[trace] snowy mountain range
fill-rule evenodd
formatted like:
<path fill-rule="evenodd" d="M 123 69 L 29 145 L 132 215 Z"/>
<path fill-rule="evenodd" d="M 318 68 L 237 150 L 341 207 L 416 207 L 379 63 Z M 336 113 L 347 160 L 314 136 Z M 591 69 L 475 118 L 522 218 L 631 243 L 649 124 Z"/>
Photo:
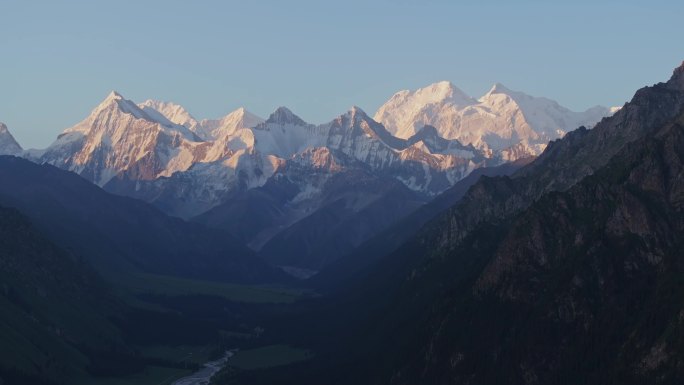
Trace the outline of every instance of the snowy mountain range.
<path fill-rule="evenodd" d="M 144 200 L 154 204 L 169 214 L 231 229 L 254 248 L 283 249 L 289 240 L 309 244 L 316 238 L 317 224 L 312 218 L 345 218 L 346 223 L 358 225 L 357 215 L 386 215 L 394 220 L 453 185 L 477 168 L 496 165 L 539 154 L 548 142 L 581 125 L 591 126 L 612 112 L 608 108 L 596 107 L 580 113 L 573 112 L 548 99 L 532 97 L 497 84 L 480 99 L 471 98 L 448 82 L 440 82 L 418 90 L 398 92 L 377 111 L 374 120 L 358 107 L 353 107 L 329 122 L 316 125 L 306 122 L 285 107 L 278 108 L 265 120 L 241 108 L 221 118 L 198 120 L 178 104 L 149 100 L 137 104 L 112 91 L 82 122 L 64 131 L 47 149 L 22 151 L 5 126 L 0 126 L 0 153 L 19 154 L 38 163 L 48 163 L 76 173 L 111 192 Z M 391 223 L 379 221 L 376 228 L 360 233 L 347 230 L 349 243 L 357 244 Z M 252 202 L 252 211 L 235 206 L 235 201 Z M 239 227 L 260 210 L 260 219 L 251 220 L 249 229 Z M 267 245 L 280 234 L 288 234 L 273 247 Z M 308 261 L 305 266 L 318 268 L 319 261 Z"/>
<path fill-rule="evenodd" d="M 478 99 L 470 97 L 449 82 L 444 81 L 413 91 L 406 90 L 396 93 L 376 112 L 374 119 L 384 125 L 390 133 L 401 138 L 409 138 L 427 124 L 436 127 L 440 136 L 449 139 L 456 139 L 466 145 L 470 144 L 483 151 L 493 154 L 522 145 L 522 151 L 538 156 L 549 141 L 560 138 L 567 132 L 582 126 L 591 127 L 603 118 L 613 113 L 614 109 L 598 106 L 589 109 L 583 112 L 573 112 L 550 99 L 530 96 L 520 92 L 513 91 L 497 83 L 484 95 Z"/>

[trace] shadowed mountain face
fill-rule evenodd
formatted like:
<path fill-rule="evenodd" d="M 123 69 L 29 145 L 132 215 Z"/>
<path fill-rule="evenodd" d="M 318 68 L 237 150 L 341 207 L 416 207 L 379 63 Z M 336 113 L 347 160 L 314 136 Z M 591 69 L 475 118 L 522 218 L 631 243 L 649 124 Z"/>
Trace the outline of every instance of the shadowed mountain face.
<path fill-rule="evenodd" d="M 274 264 L 319 270 L 347 253 L 367 239 L 383 230 L 424 203 L 424 197 L 412 191 L 399 182 L 391 178 L 380 178 L 363 169 L 349 169 L 329 175 L 319 170 L 305 170 L 300 167 L 288 166 L 279 177 L 274 178 L 261 187 L 249 190 L 231 199 L 227 202 L 194 219 L 209 226 L 223 228 L 241 236 L 267 260 Z M 308 186 L 309 190 L 301 189 L 302 185 Z M 302 184 L 302 179 L 309 181 Z"/>
<path fill-rule="evenodd" d="M 393 364 L 391 383 L 489 383 L 530 384 L 579 383 L 602 384 L 678 383 L 683 380 L 684 325 L 682 321 L 684 285 L 680 278 L 684 272 L 684 115 L 677 121 L 649 134 L 647 138 L 627 145 L 607 165 L 565 192 L 547 194 L 521 213 L 499 223 L 480 226 L 452 248 L 427 247 L 423 255 L 430 257 L 414 269 L 412 278 L 402 286 L 397 297 L 404 304 L 382 317 L 385 323 L 397 318 L 412 319 L 421 325 L 411 352 Z M 423 309 L 422 316 L 401 314 L 406 308 Z"/>
<path fill-rule="evenodd" d="M 631 101 L 613 116 L 604 119 L 591 130 L 581 128 L 568 134 L 562 139 L 550 143 L 545 152 L 529 165 L 523 168 L 512 177 L 488 178 L 481 181 L 474 186 L 459 205 L 453 207 L 443 217 L 442 241 L 446 245 L 455 244 L 480 223 L 497 221 L 503 218 L 516 213 L 528 206 L 540 196 L 551 191 L 563 191 L 602 167 L 629 143 L 643 138 L 678 116 L 682 112 L 684 105 L 684 66 L 676 69 L 671 80 L 638 90 Z"/>
<path fill-rule="evenodd" d="M 416 236 L 370 269 L 330 306 L 322 305 L 331 321 L 341 319 L 339 336 L 326 339 L 326 346 L 337 346 L 306 374 L 297 372 L 310 383 L 473 384 L 605 384 L 680 383 L 684 378 L 682 359 L 684 352 L 683 294 L 684 184 L 684 66 L 677 69 L 670 81 L 639 90 L 632 101 L 613 117 L 602 120 L 592 131 L 581 129 L 550 145 L 544 154 L 511 177 L 481 178 L 460 202 L 427 224 Z"/>
<path fill-rule="evenodd" d="M 367 173 L 357 171 L 337 174 L 326 183 L 326 190 L 316 211 L 275 235 L 260 250 L 260 254 L 267 260 L 278 265 L 295 266 L 318 270 L 332 263 L 358 246 L 363 242 L 401 219 L 424 203 L 423 199 L 396 180 L 389 178 L 378 178 Z"/>
<path fill-rule="evenodd" d="M 495 167 L 485 167 L 475 170 L 471 174 L 437 197 L 414 211 L 402 219 L 398 220 L 388 227 L 349 252 L 346 256 L 336 261 L 314 277 L 308 282 L 319 290 L 326 291 L 333 291 L 343 290 L 360 280 L 364 273 L 400 247 L 403 243 L 410 239 L 428 222 L 461 200 L 468 190 L 472 186 L 483 176 L 491 177 L 496 176 L 510 175 L 533 160 L 528 158 Z"/>
<path fill-rule="evenodd" d="M 73 378 L 81 374 L 89 362 L 85 353 L 110 349 L 127 352 L 120 333 L 108 318 L 122 308 L 93 271 L 71 254 L 58 247 L 41 234 L 25 217 L 15 210 L 0 207 L 0 326 L 0 346 L 11 347 L 11 353 L 4 349 L 0 362 L 0 377 L 7 383 L 27 384 L 42 383 L 38 377 L 56 379 Z"/>
<path fill-rule="evenodd" d="M 85 257 L 104 274 L 116 276 L 123 273 L 144 272 L 229 281 L 252 282 L 265 282 L 282 278 L 281 272 L 269 267 L 239 242 L 224 232 L 167 216 L 148 204 L 133 199 L 112 195 L 74 174 L 48 165 L 38 165 L 16 157 L 0 157 L 0 204 L 20 209 L 54 242 Z"/>

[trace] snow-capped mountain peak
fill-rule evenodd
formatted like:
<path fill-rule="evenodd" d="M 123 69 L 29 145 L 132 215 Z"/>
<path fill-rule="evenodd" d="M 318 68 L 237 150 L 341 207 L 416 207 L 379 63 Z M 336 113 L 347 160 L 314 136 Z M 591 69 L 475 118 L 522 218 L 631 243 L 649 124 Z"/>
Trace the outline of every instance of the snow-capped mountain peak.
<path fill-rule="evenodd" d="M 533 97 L 522 92 L 514 91 L 499 83 L 495 83 L 487 93 L 477 100 L 480 103 L 486 103 L 489 99 L 497 97 L 507 97 L 519 104 L 521 108 L 523 104 L 528 103 L 525 107 L 529 107 L 529 109 L 551 107 L 560 110 L 569 111 L 568 109 L 559 105 L 556 101 L 542 97 Z"/>
<path fill-rule="evenodd" d="M 194 132 L 193 128 L 197 126 L 198 122 L 183 106 L 175 103 L 149 99 L 137 105 L 146 112 L 151 115 L 156 112 L 164 116 L 166 119 L 175 124 L 182 125 Z"/>
<path fill-rule="evenodd" d="M 96 108 L 94 112 L 98 113 L 106 109 L 114 107 L 125 113 L 133 115 L 137 118 L 151 120 L 155 120 L 146 113 L 135 103 L 125 98 L 119 93 L 116 91 L 111 91 L 101 104 Z"/>
<path fill-rule="evenodd" d="M 509 94 L 514 92 L 508 88 L 501 83 L 497 82 L 498 83 L 495 83 L 485 95 L 485 96 L 495 94 Z"/>
<path fill-rule="evenodd" d="M 351 107 L 345 115 L 348 115 L 351 121 L 355 124 L 361 121 L 366 121 L 372 119 L 359 107 L 355 105 Z"/>
<path fill-rule="evenodd" d="M 360 108 L 356 106 L 352 106 L 347 112 L 339 116 L 327 125 L 329 128 L 327 145 L 348 155 L 360 160 L 371 162 L 369 159 L 374 157 L 383 158 L 383 163 L 392 157 L 392 151 L 404 147 L 404 141 L 393 136 L 382 125 L 371 118 Z"/>
<path fill-rule="evenodd" d="M 209 141 L 222 138 L 233 133 L 242 128 L 253 127 L 263 122 L 264 120 L 241 107 L 218 119 L 203 119 L 199 121 L 182 106 L 171 102 L 167 102 L 152 100 L 147 100 L 139 105 L 143 110 L 153 117 L 160 116 L 175 124 L 184 126 L 204 140 Z"/>
<path fill-rule="evenodd" d="M 118 121 L 129 119 L 135 119 L 144 120 L 159 125 L 159 128 L 170 133 L 177 133 L 189 140 L 199 140 L 196 134 L 192 132 L 189 128 L 173 121 L 166 115 L 155 109 L 143 104 L 139 105 L 132 101 L 127 99 L 116 91 L 112 91 L 91 113 L 89 117 L 81 123 L 65 131 L 66 132 L 88 130 L 93 127 L 93 123 L 97 122 L 114 123 Z M 168 102 L 167 105 L 173 108 L 183 108 Z M 130 115 L 132 117 L 126 117 L 122 114 Z"/>
<path fill-rule="evenodd" d="M 472 98 L 449 81 L 441 81 L 413 91 L 404 90 L 394 95 L 405 96 L 399 99 L 411 100 L 421 104 L 448 103 L 455 105 L 464 106 L 476 103 L 476 100 Z"/>
<path fill-rule="evenodd" d="M 396 93 L 382 106 L 378 110 L 374 116 L 375 120 L 384 124 L 388 131 L 398 137 L 406 139 L 415 134 L 423 125 L 428 124 L 432 116 L 443 114 L 444 110 L 462 109 L 477 103 L 478 101 L 469 96 L 448 81 L 441 81 L 413 91 L 405 90 Z"/>
<path fill-rule="evenodd" d="M 416 90 L 415 95 L 421 98 L 425 101 L 439 102 L 440 101 L 447 101 L 454 104 L 461 105 L 466 105 L 474 103 L 476 101 L 449 81 L 440 81 L 424 88 Z"/>
<path fill-rule="evenodd" d="M 479 149 L 496 154 L 522 144 L 524 151 L 515 151 L 522 156 L 539 154 L 549 141 L 561 137 L 567 132 L 581 126 L 592 126 L 603 117 L 612 114 L 609 109 L 602 107 L 590 109 L 584 112 L 573 112 L 550 99 L 530 96 L 521 92 L 514 91 L 499 83 L 494 84 L 488 92 L 477 100 L 469 97 L 448 82 L 439 82 L 414 91 L 402 91 L 396 94 L 380 107 L 375 115 L 375 120 L 383 123 L 390 133 L 398 137 L 407 139 L 414 135 L 425 125 L 434 126 L 442 138 L 456 139 L 465 145 L 472 145 Z"/>
<path fill-rule="evenodd" d="M 113 100 L 122 100 L 124 99 L 122 95 L 118 92 L 116 90 L 112 90 L 107 96 L 104 100 L 103 103 L 106 103 Z"/>
<path fill-rule="evenodd" d="M 298 116 L 294 114 L 291 110 L 283 106 L 276 109 L 269 117 L 266 121 L 266 123 L 281 124 L 290 124 L 292 125 L 303 126 L 308 124 Z"/>
<path fill-rule="evenodd" d="M 248 111 L 244 107 L 240 107 L 226 116 L 211 123 L 208 121 L 202 121 L 202 123 L 210 133 L 211 138 L 220 139 L 233 134 L 238 130 L 244 128 L 249 128 L 254 127 L 264 122 L 264 120 Z"/>
<path fill-rule="evenodd" d="M 488 107 L 501 112 L 503 116 L 514 114 L 521 116 L 527 127 L 520 125 L 517 132 L 522 134 L 521 138 L 526 138 L 528 143 L 535 143 L 541 145 L 533 154 L 537 154 L 542 151 L 548 141 L 564 136 L 567 132 L 582 126 L 592 127 L 604 117 L 612 114 L 612 110 L 602 106 L 594 106 L 582 112 L 574 112 L 562 106 L 557 102 L 548 98 L 531 96 L 521 92 L 511 90 L 498 83 L 478 101 Z"/>
<path fill-rule="evenodd" d="M 151 121 L 155 121 L 153 117 L 149 116 L 146 112 L 133 102 L 124 98 L 121 94 L 116 91 L 111 91 L 100 104 L 95 107 L 91 112 L 87 120 L 90 119 L 96 119 L 106 112 L 109 113 L 124 113 L 132 115 L 136 118 L 149 120 Z M 168 123 L 168 119 L 164 119 L 166 124 Z"/>
<path fill-rule="evenodd" d="M 357 106 L 351 106 L 345 113 L 340 115 L 336 119 L 331 122 L 331 125 L 346 129 L 358 129 L 362 125 L 368 128 L 369 124 L 380 125 L 367 115 L 362 109 Z"/>
<path fill-rule="evenodd" d="M 144 110 L 114 90 L 92 111 L 88 117 L 76 125 L 67 129 L 44 151 L 32 154 L 38 161 L 50 163 L 73 171 L 102 186 L 114 177 L 124 172 L 133 173 L 139 179 L 152 179 L 162 176 L 167 176 L 177 171 L 185 170 L 201 157 L 201 153 L 198 149 L 202 144 L 200 138 L 184 126 L 176 124 L 154 109 Z"/>

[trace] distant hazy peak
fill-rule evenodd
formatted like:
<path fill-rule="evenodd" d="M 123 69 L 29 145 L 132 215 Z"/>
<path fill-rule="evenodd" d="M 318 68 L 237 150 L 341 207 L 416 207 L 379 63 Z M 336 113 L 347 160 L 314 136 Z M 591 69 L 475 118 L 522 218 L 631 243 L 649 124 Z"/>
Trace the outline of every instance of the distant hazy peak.
<path fill-rule="evenodd" d="M 94 118 L 104 111 L 114 109 L 129 114 L 133 115 L 137 118 L 141 119 L 154 120 L 133 102 L 125 98 L 119 93 L 115 91 L 111 91 L 101 103 L 93 109 L 89 117 Z"/>
<path fill-rule="evenodd" d="M 218 139 L 235 133 L 238 129 L 254 127 L 264 122 L 262 118 L 250 112 L 243 107 L 240 107 L 221 118 L 217 120 L 203 120 L 200 124 L 208 131 L 211 138 Z"/>
<path fill-rule="evenodd" d="M 377 124 L 374 120 L 365 113 L 360 107 L 356 106 L 351 106 L 346 112 L 340 115 L 333 120 L 333 122 L 337 122 L 339 124 L 344 121 L 348 122 L 347 124 L 352 127 L 361 123 L 362 122 Z"/>
<path fill-rule="evenodd" d="M 263 121 L 263 119 L 252 113 L 244 107 L 240 107 L 231 112 L 223 118 L 224 120 L 230 118 L 228 117 L 235 119 L 242 119 L 248 121 L 254 120 L 258 120 Z"/>
<path fill-rule="evenodd" d="M 64 132 L 77 131 L 82 131 L 89 126 L 88 121 L 102 118 L 106 114 L 110 125 L 116 125 L 121 113 L 132 115 L 134 119 L 139 119 L 158 124 L 168 129 L 179 132 L 190 139 L 196 137 L 188 128 L 171 120 L 162 112 L 150 107 L 150 105 L 143 103 L 139 105 L 115 91 L 111 91 L 105 99 L 96 107 L 92 111 L 87 120 L 67 130 Z M 165 104 L 170 108 L 182 108 L 181 106 L 170 103 Z M 155 101 L 147 101 L 154 103 Z"/>
<path fill-rule="evenodd" d="M 349 115 L 355 119 L 370 119 L 370 118 L 360 107 L 353 105 L 355 106 L 350 107 L 350 108 L 347 113 Z"/>
<path fill-rule="evenodd" d="M 103 102 L 106 102 L 114 100 L 120 100 L 124 99 L 122 95 L 116 91 L 114 90 L 112 90 L 107 96 L 104 100 Z"/>
<path fill-rule="evenodd" d="M 506 87 L 503 84 L 496 82 L 490 89 L 486 94 L 486 95 L 493 94 L 497 94 L 499 93 L 508 94 L 515 92 Z"/>
<path fill-rule="evenodd" d="M 269 117 L 266 121 L 266 123 L 283 124 L 290 124 L 294 125 L 301 126 L 307 125 L 307 123 L 300 118 L 287 108 L 283 106 L 276 109 Z"/>
<path fill-rule="evenodd" d="M 409 90 L 402 90 L 393 95 L 390 101 L 403 102 L 407 100 L 411 100 L 415 103 L 425 104 L 446 102 L 458 105 L 467 105 L 477 102 L 471 97 L 448 81 L 441 81 L 429 85 L 425 87 L 417 89 L 413 91 Z"/>
<path fill-rule="evenodd" d="M 4 123 L 0 122 L 0 155 L 17 155 L 22 151 L 22 147 L 18 143 L 12 135 L 7 127 Z"/>

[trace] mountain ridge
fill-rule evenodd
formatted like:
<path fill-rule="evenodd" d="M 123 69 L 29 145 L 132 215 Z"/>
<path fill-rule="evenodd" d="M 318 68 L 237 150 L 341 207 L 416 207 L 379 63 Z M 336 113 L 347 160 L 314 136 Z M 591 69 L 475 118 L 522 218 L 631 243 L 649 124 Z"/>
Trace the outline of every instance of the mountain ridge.
<path fill-rule="evenodd" d="M 101 274 L 110 279 L 138 273 L 174 275 L 189 278 L 251 282 L 285 280 L 285 276 L 256 257 L 254 253 L 228 234 L 222 231 L 168 216 L 145 202 L 109 193 L 75 174 L 48 164 L 39 165 L 21 158 L 10 156 L 0 156 L 0 172 L 3 182 L 0 186 L 0 205 L 18 209 L 35 223 L 36 227 L 60 247 L 78 252 Z"/>
<path fill-rule="evenodd" d="M 529 155 L 539 155 L 547 141 L 562 137 L 565 133 L 583 125 L 592 125 L 603 117 L 611 114 L 613 110 L 599 106 L 595 106 L 583 112 L 572 112 L 551 99 L 540 97 L 533 97 L 520 92 L 510 90 L 498 82 L 479 99 L 471 98 L 450 83 L 443 81 L 415 90 L 404 90 L 397 93 L 378 109 L 374 116 L 375 120 L 384 123 L 390 132 L 401 138 L 407 138 L 413 135 L 424 125 L 436 126 L 441 136 L 447 139 L 457 139 L 466 145 L 471 144 L 483 150 L 500 151 L 521 141 L 526 145 Z M 453 94 L 460 95 L 454 99 Z"/>
<path fill-rule="evenodd" d="M 456 382 L 533 384 L 566 383 L 569 378 L 584 383 L 642 383 L 659 375 L 658 383 L 670 383 L 682 378 L 678 353 L 683 347 L 679 335 L 681 327 L 679 305 L 665 305 L 672 298 L 651 282 L 661 283 L 674 293 L 682 289 L 671 280 L 681 266 L 682 203 L 681 182 L 684 139 L 684 83 L 680 66 L 669 81 L 643 88 L 614 116 L 603 120 L 593 130 L 580 129 L 551 144 L 541 156 L 509 177 L 480 178 L 458 203 L 427 224 L 419 233 L 365 274 L 362 280 L 337 297 L 342 302 L 367 315 L 347 318 L 346 327 L 359 323 L 340 345 L 360 354 L 348 362 L 364 374 L 316 373 L 337 383 L 346 381 L 395 384 Z M 649 302 L 660 304 L 652 307 L 658 324 L 640 318 Z M 375 338 L 366 345 L 362 340 L 370 334 Z M 370 357 L 381 357 L 391 351 L 386 359 L 372 361 Z M 389 299 L 376 292 L 392 292 Z M 396 335 L 412 336 L 397 342 Z M 663 361 L 655 358 L 662 351 Z"/>
<path fill-rule="evenodd" d="M 195 207 L 189 206 L 170 211 L 173 215 L 191 217 L 218 205 L 235 191 L 261 186 L 286 163 L 306 159 L 298 156 L 309 150 L 326 147 L 343 158 L 351 157 L 354 161 L 343 166 L 369 166 L 379 174 L 390 173 L 410 188 L 428 195 L 434 195 L 482 164 L 501 160 L 488 160 L 473 148 L 466 148 L 455 142 L 430 136 L 427 146 L 412 141 L 413 148 L 408 149 L 405 141 L 394 137 L 356 106 L 329 123 L 318 125 L 308 124 L 285 107 L 280 107 L 266 120 L 251 127 L 238 128 L 214 142 L 205 142 L 197 146 L 197 152 L 205 151 L 195 157 L 192 165 L 163 173 L 158 178 L 142 179 L 124 169 L 104 186 L 110 191 L 139 198 L 156 204 L 165 210 L 180 202 L 199 202 Z M 413 165 L 427 164 L 427 169 Z"/>
<path fill-rule="evenodd" d="M 183 218 L 214 218 L 219 213 L 232 211 L 229 201 L 252 189 L 263 187 L 271 181 L 284 187 L 269 187 L 256 194 L 269 207 L 274 202 L 283 205 L 268 215 L 277 215 L 280 228 L 257 220 L 262 228 L 243 232 L 227 221 L 212 219 L 208 223 L 224 224 L 233 231 L 254 237 L 241 240 L 260 249 L 272 239 L 303 239 L 288 232 L 294 229 L 315 229 L 309 225 L 296 226 L 297 220 L 314 224 L 313 218 L 329 218 L 322 203 L 331 196 L 332 181 L 357 175 L 374 179 L 365 186 L 349 181 L 350 185 L 360 189 L 358 194 L 369 199 L 374 193 L 368 189 L 378 181 L 398 181 L 412 192 L 396 192 L 395 197 L 406 201 L 394 207 L 416 207 L 416 202 L 428 201 L 455 184 L 476 169 L 523 159 L 545 146 L 544 138 L 530 148 L 530 142 L 514 133 L 505 144 L 492 136 L 492 146 L 445 138 L 443 128 L 425 124 L 407 138 L 398 137 L 355 105 L 326 124 L 309 124 L 285 107 L 278 107 L 265 121 L 242 108 L 216 120 L 198 120 L 180 105 L 150 100 L 137 104 L 113 91 L 80 123 L 64 131 L 53 144 L 43 151 L 26 151 L 24 155 L 35 162 L 47 163 L 72 171 L 113 193 L 143 200 L 171 215 Z M 448 101 L 450 106 L 461 105 L 474 109 L 483 102 L 468 97 L 449 82 L 440 82 L 416 92 L 430 103 Z M 509 107 L 512 92 L 498 85 L 486 96 L 490 101 L 502 94 L 504 109 Z M 352 216 L 363 215 L 356 205 L 343 205 L 342 211 L 332 210 L 353 224 Z M 380 220 L 378 229 L 356 237 L 350 244 L 357 245 L 389 224 Z M 526 123 L 520 127 L 513 125 L 505 130 L 519 129 L 533 136 L 538 134 Z M 289 191 L 286 197 L 264 196 L 280 191 Z M 386 213 L 387 218 L 398 218 L 408 212 Z M 411 92 L 404 92 L 390 100 L 410 96 Z M 285 250 L 289 247 L 269 247 L 265 250 Z M 523 115 L 516 103 L 514 114 Z M 516 92 L 515 97 L 521 99 L 530 98 Z M 544 99 L 545 103 L 561 108 L 554 102 Z"/>

